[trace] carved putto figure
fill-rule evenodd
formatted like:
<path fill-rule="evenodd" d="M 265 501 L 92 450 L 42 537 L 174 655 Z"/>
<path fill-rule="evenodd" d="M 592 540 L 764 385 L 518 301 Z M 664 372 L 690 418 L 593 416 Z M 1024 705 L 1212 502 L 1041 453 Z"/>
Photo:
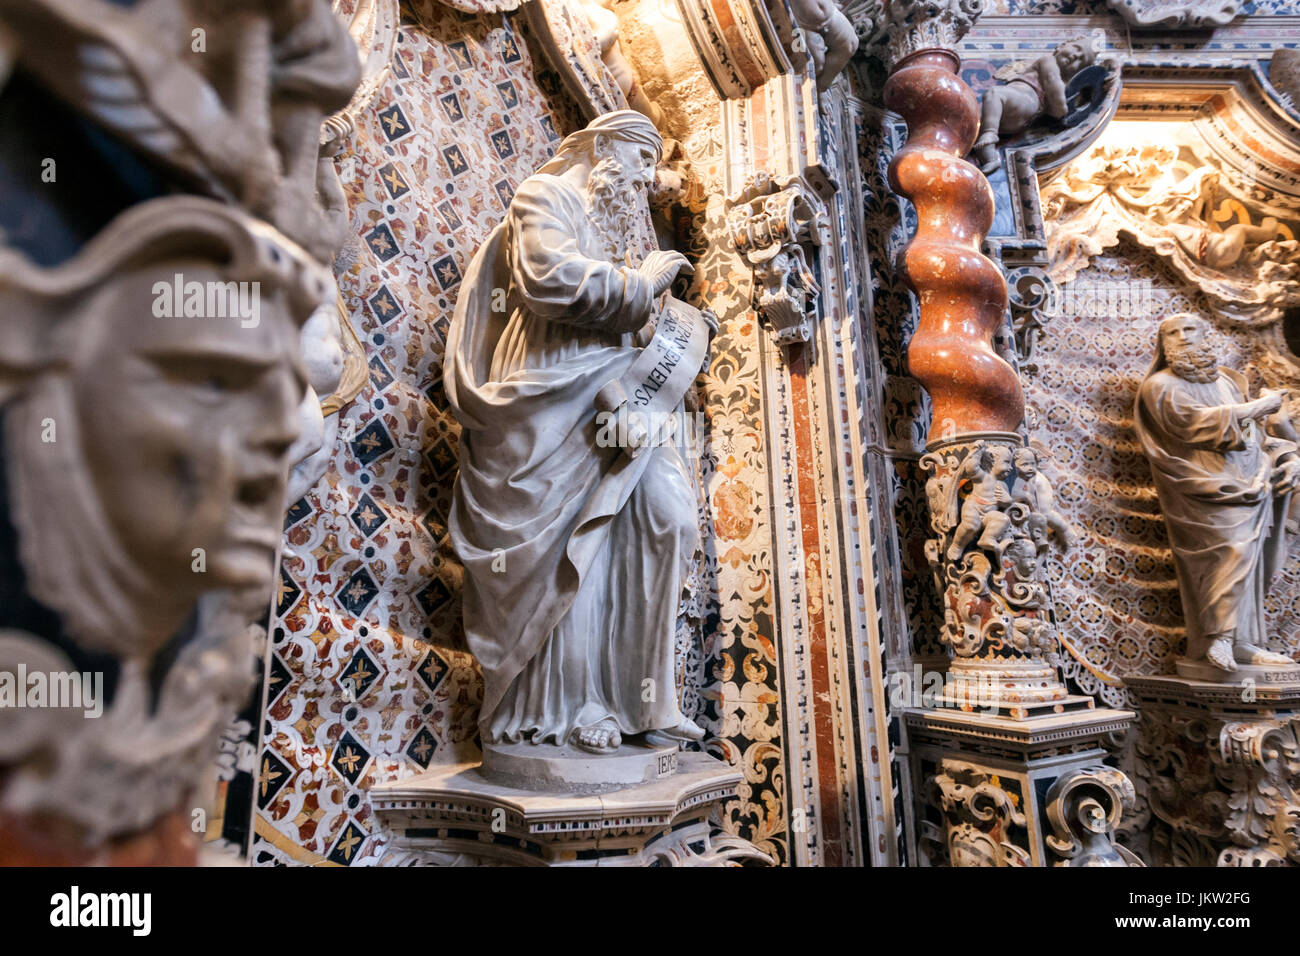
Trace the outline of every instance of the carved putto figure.
<path fill-rule="evenodd" d="M 796 20 L 806 32 L 818 90 L 826 90 L 848 63 L 858 48 L 858 36 L 852 23 L 833 0 L 792 0 L 792 7 Z"/>
<path fill-rule="evenodd" d="M 926 554 L 945 602 L 944 641 L 951 645 L 958 658 L 1026 655 L 1038 658 L 1054 650 L 1056 638 L 1047 615 L 1050 602 L 1042 572 L 1052 533 L 1063 550 L 1073 546 L 1074 532 L 1057 508 L 1049 479 L 1039 471 L 1038 453 L 1017 443 L 991 438 L 950 445 L 922 457 L 921 468 L 931 473 L 926 488 L 934 536 L 926 544 Z"/>
<path fill-rule="evenodd" d="M 1207 323 L 1193 314 L 1169 316 L 1160 326 L 1155 360 L 1137 395 L 1134 428 L 1149 462 L 1167 528 L 1178 577 L 1187 634 L 1187 661 L 1208 663 L 1219 672 L 1232 672 L 1240 665 L 1281 666 L 1292 664 L 1291 659 L 1265 649 L 1264 597 L 1285 548 L 1285 515 L 1291 497 L 1300 485 L 1300 454 L 1295 443 L 1282 437 L 1282 393 L 1267 391 L 1250 401 L 1247 381 L 1240 372 L 1218 366 Z"/>
<path fill-rule="evenodd" d="M 1073 532 L 1067 520 L 1056 507 L 1054 492 L 1048 479 L 1039 469 L 1037 453 L 1028 446 L 1015 451 L 1014 462 L 1017 477 L 1011 489 L 1011 500 L 1025 504 L 1046 529 L 1057 535 L 1063 548 L 1068 549 L 1073 546 Z"/>
<path fill-rule="evenodd" d="M 978 534 L 978 547 L 995 551 L 1010 522 L 1009 518 L 1001 509 L 1013 501 L 1005 480 L 1013 474 L 1013 455 L 1010 447 L 1003 445 L 980 445 L 967 457 L 954 487 L 954 495 L 964 482 L 969 482 L 970 488 L 960 507 L 960 519 L 947 552 L 949 561 L 956 561 Z"/>
<path fill-rule="evenodd" d="M 1014 135 L 1024 131 L 1040 116 L 1045 115 L 1058 119 L 1064 118 L 1068 111 L 1066 88 L 1068 81 L 1086 67 L 1094 64 L 1097 52 L 1090 40 L 1074 39 L 1060 45 L 1049 55 L 1044 55 L 1000 85 L 984 91 L 981 108 L 981 132 L 974 146 L 973 154 L 980 168 L 987 174 L 1000 168 L 1001 160 L 997 145 L 1000 137 Z"/>
<path fill-rule="evenodd" d="M 520 186 L 502 223 L 471 262 L 449 335 L 445 373 L 449 402 L 461 423 L 460 466 L 449 522 L 453 542 L 465 567 L 464 622 L 469 645 L 482 666 L 486 686 L 479 727 L 485 744 L 570 744 L 595 753 L 617 752 L 625 736 L 649 731 L 657 742 L 699 739 L 703 732 L 683 715 L 675 695 L 674 635 L 680 591 L 699 535 L 693 480 L 676 445 L 656 442 L 653 428 L 618 428 L 627 448 L 600 439 L 596 410 L 675 409 L 701 367 L 709 334 L 702 314 L 675 300 L 659 301 L 687 260 L 677 252 L 653 251 L 637 266 L 628 265 L 628 237 L 660 156 L 661 138 L 648 118 L 630 109 L 605 114 L 564 140 L 554 158 Z M 636 336 L 656 320 L 654 339 L 642 349 Z"/>

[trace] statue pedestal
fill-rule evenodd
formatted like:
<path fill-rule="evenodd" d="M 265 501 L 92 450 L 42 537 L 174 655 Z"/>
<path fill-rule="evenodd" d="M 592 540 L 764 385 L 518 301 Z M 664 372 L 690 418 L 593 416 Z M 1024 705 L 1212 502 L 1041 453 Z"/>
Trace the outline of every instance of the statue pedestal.
<path fill-rule="evenodd" d="M 1243 670 L 1211 682 L 1182 676 L 1132 677 L 1124 681 L 1138 700 L 1141 713 L 1136 782 L 1153 816 L 1149 852 L 1156 865 L 1241 866 L 1300 864 L 1300 834 L 1295 825 L 1300 812 L 1300 670 L 1265 666 L 1257 671 L 1290 673 L 1291 681 L 1263 681 Z"/>
<path fill-rule="evenodd" d="M 592 754 L 574 746 L 524 743 L 510 744 L 484 744 L 481 774 L 492 782 L 531 792 L 587 794 L 606 792 L 655 781 L 673 775 L 678 768 L 679 752 L 677 746 L 654 746 L 642 743 L 626 742 L 613 754 Z"/>
<path fill-rule="evenodd" d="M 708 818 L 722 802 L 735 797 L 742 775 L 714 757 L 702 753 L 676 752 L 676 770 L 653 780 L 595 793 L 519 789 L 487 777 L 479 764 L 443 765 L 411 778 L 378 785 L 370 790 L 371 805 L 390 841 L 381 865 L 663 866 L 771 865 L 771 858 L 743 839 L 720 832 Z"/>
<path fill-rule="evenodd" d="M 933 708 L 905 710 L 903 748 L 911 768 L 916 831 L 912 836 L 929 865 L 978 866 L 1029 866 L 1142 865 L 1130 852 L 1111 841 L 1124 809 L 1133 806 L 1133 786 L 1121 772 L 1102 763 L 1109 756 L 1104 744 L 1108 736 L 1126 730 L 1134 720 L 1133 712 L 1085 707 L 1077 709 L 1062 701 L 1058 712 L 1020 719 L 999 713 Z"/>
<path fill-rule="evenodd" d="M 1257 685 L 1277 685 L 1300 684 L 1300 665 L 1260 665 L 1238 664 L 1236 671 L 1228 673 L 1205 661 L 1194 661 L 1181 657 L 1176 660 L 1175 665 L 1178 676 L 1200 682 L 1215 684 L 1231 684 L 1243 686 L 1248 680 Z"/>

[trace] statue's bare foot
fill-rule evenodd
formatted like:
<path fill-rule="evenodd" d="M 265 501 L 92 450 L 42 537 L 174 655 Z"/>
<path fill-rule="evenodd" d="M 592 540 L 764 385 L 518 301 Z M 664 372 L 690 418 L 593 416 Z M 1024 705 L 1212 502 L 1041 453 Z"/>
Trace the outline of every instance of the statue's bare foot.
<path fill-rule="evenodd" d="M 577 729 L 571 734 L 571 743 L 583 750 L 597 754 L 610 753 L 618 750 L 622 742 L 621 734 L 613 722 L 609 720 L 603 720 L 591 726 Z"/>
<path fill-rule="evenodd" d="M 1234 656 L 1237 663 L 1261 666 L 1288 666 L 1296 663 L 1293 659 L 1282 654 L 1270 651 L 1253 644 L 1241 643 L 1234 648 Z"/>
<path fill-rule="evenodd" d="M 994 173 L 1001 167 L 1002 161 L 995 142 L 987 145 L 977 145 L 971 152 L 979 169 L 987 175 Z"/>
<path fill-rule="evenodd" d="M 1235 671 L 1237 667 L 1234 657 L 1232 639 L 1222 636 L 1211 643 L 1206 653 L 1206 660 L 1216 667 L 1227 672 Z"/>
<path fill-rule="evenodd" d="M 703 739 L 706 732 L 690 719 L 685 719 L 674 727 L 651 730 L 646 733 L 646 742 L 654 746 L 661 746 L 676 745 L 683 742 L 695 742 Z"/>

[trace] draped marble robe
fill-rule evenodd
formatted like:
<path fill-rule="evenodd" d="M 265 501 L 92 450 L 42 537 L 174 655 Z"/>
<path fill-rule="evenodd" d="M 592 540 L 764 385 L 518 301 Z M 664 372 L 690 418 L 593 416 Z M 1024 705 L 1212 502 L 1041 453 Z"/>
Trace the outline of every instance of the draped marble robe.
<path fill-rule="evenodd" d="M 1228 633 L 1236 644 L 1266 645 L 1264 599 L 1272 578 L 1286 553 L 1284 520 L 1291 495 L 1274 495 L 1270 480 L 1279 459 L 1296 451 L 1295 443 L 1268 436 L 1257 422 L 1244 418 L 1236 407 L 1245 402 L 1249 393 L 1245 376 L 1223 367 L 1214 382 L 1188 382 L 1166 366 L 1150 374 L 1140 387 L 1135 412 L 1135 429 L 1151 467 L 1175 561 L 1191 660 L 1203 658 L 1211 636 Z"/>
<path fill-rule="evenodd" d="M 682 585 L 699 536 L 694 484 L 676 447 L 667 443 L 633 458 L 616 447 L 597 447 L 595 398 L 599 389 L 625 372 L 640 352 L 635 337 L 655 308 L 650 283 L 633 269 L 613 262 L 577 188 L 544 171 L 520 185 L 505 219 L 475 256 L 466 276 L 446 345 L 445 380 L 450 405 L 463 427 L 449 529 L 464 569 L 464 623 L 468 644 L 482 667 L 486 688 L 479 725 L 485 742 L 567 742 L 574 730 L 610 719 L 623 735 L 678 726 L 683 720 L 675 690 L 674 635 Z"/>

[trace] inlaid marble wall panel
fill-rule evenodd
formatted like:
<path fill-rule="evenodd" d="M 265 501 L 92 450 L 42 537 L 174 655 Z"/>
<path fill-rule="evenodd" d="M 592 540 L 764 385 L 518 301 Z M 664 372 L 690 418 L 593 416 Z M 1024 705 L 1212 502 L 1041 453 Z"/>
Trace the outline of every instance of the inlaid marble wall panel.
<path fill-rule="evenodd" d="M 1067 673 L 1080 687 L 1112 704 L 1126 704 L 1117 680 L 1127 674 L 1170 673 L 1184 633 L 1175 571 L 1150 472 L 1132 429 L 1134 397 L 1151 363 L 1157 327 L 1164 316 L 1179 311 L 1195 311 L 1213 324 L 1215 345 L 1223 365 L 1244 370 L 1254 388 L 1300 388 L 1300 360 L 1278 352 L 1274 339 L 1263 331 L 1232 328 L 1216 318 L 1197 291 L 1186 285 L 1154 254 L 1127 240 L 1112 255 L 1099 256 L 1069 287 L 1062 313 L 1049 319 L 1034 354 L 1040 373 L 1025 380 L 1031 443 L 1045 451 L 1043 470 L 1056 489 L 1058 504 L 1079 533 L 1078 543 L 1065 560 L 1054 554 L 1048 560 Z M 1300 645 L 1300 542 L 1292 536 L 1288 557 L 1265 604 L 1273 649 L 1292 654 Z"/>
<path fill-rule="evenodd" d="M 897 118 L 869 109 L 862 122 L 859 137 L 859 160 L 863 172 L 864 222 L 873 288 L 868 332 L 876 337 L 880 368 L 875 382 L 872 406 L 878 418 L 877 433 L 882 440 L 869 451 L 883 460 L 882 475 L 888 477 L 889 487 L 872 487 L 875 508 L 894 521 L 898 553 L 877 553 L 883 594 L 881 600 L 891 663 L 906 669 L 912 656 L 942 656 L 946 651 L 937 638 L 944 620 L 923 546 L 930 532 L 924 489 L 925 477 L 918 466 L 930 420 L 930 398 L 906 369 L 906 346 L 919 318 L 914 298 L 894 264 L 915 228 L 915 213 L 909 202 L 893 194 L 885 177 L 890 159 L 906 138 L 905 128 Z"/>
<path fill-rule="evenodd" d="M 698 722 L 707 732 L 702 749 L 738 767 L 745 774 L 736 799 L 725 805 L 723 825 L 770 853 L 780 863 L 789 862 L 788 821 L 776 636 L 776 604 L 768 465 L 770 452 L 765 446 L 759 337 L 768 335 L 751 305 L 753 273 L 732 248 L 718 197 L 722 196 L 726 156 L 720 105 L 715 103 L 707 112 L 691 111 L 695 121 L 681 131 L 681 148 L 689 163 L 689 186 L 681 202 L 669 210 L 678 244 L 696 267 L 687 298 L 719 315 L 720 329 L 713 342 L 709 371 L 699 381 L 707 432 L 702 448 L 701 477 L 706 505 L 702 645 L 701 710 Z"/>
<path fill-rule="evenodd" d="M 468 14 L 425 0 L 405 5 L 391 76 L 362 119 L 339 168 L 351 207 L 354 261 L 339 283 L 368 355 L 371 380 L 357 401 L 343 411 L 342 434 L 327 474 L 312 492 L 289 508 L 277 603 L 271 626 L 267 707 L 256 776 L 253 863 L 372 863 L 380 851 L 365 792 L 373 783 L 420 771 L 432 762 L 477 758 L 475 721 L 482 684 L 460 633 L 459 571 L 445 527 L 456 460 L 457 426 L 447 410 L 441 379 L 443 345 L 460 279 L 474 251 L 501 218 L 517 186 L 552 154 L 562 135 L 579 125 L 553 76 L 539 66 L 517 13 Z"/>

